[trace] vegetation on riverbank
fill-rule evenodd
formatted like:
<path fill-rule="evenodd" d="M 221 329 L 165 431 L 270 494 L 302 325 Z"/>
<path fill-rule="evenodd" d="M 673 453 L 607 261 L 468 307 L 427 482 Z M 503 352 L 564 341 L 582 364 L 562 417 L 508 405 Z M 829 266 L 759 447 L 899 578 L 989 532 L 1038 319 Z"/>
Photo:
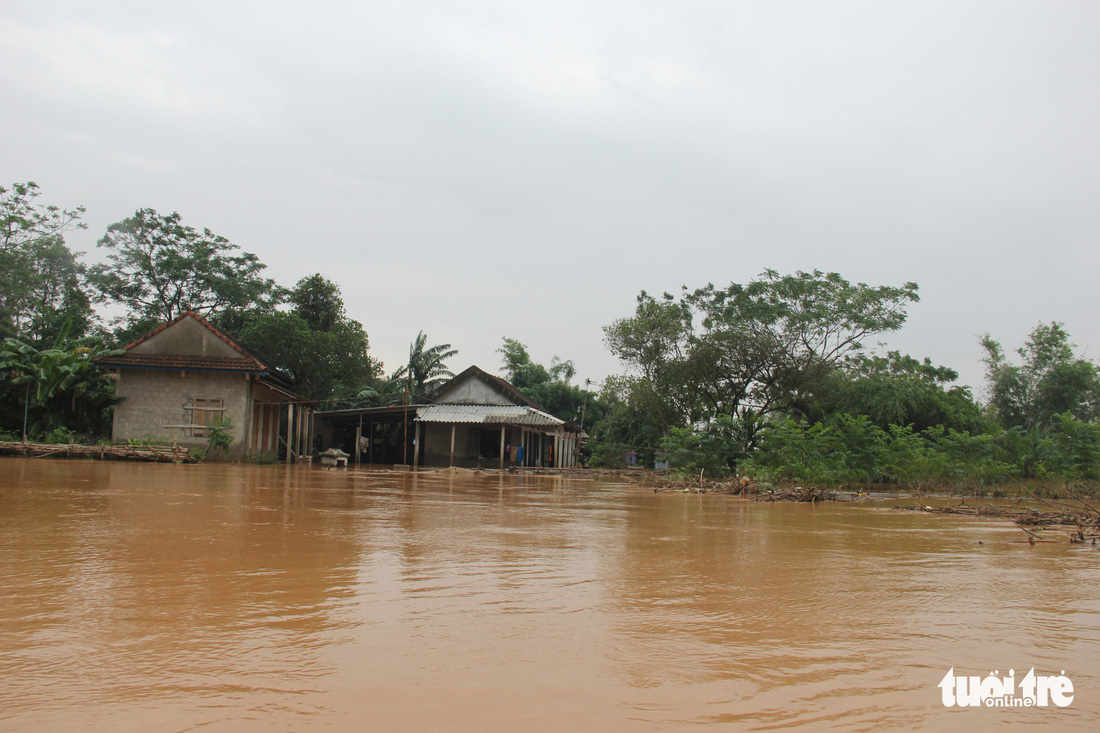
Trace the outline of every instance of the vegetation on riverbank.
<path fill-rule="evenodd" d="M 504 376 L 534 401 L 587 431 L 590 466 L 619 468 L 630 458 L 647 467 L 666 462 L 672 472 L 749 480 L 753 485 L 806 486 L 825 492 L 849 485 L 887 484 L 915 491 L 1002 493 L 1015 482 L 1036 482 L 1048 493 L 1085 490 L 1100 478 L 1100 369 L 1076 351 L 1062 323 L 1039 324 L 1013 356 L 988 334 L 979 341 L 987 368 L 985 396 L 976 399 L 951 368 L 895 351 L 868 356 L 863 344 L 901 328 L 920 291 L 915 283 L 876 286 L 850 282 L 837 273 L 767 271 L 748 281 L 681 289 L 679 296 L 639 294 L 633 313 L 604 327 L 606 345 L 625 367 L 593 391 L 589 380 L 576 384 L 573 362 L 554 357 L 548 367 L 533 360 L 523 342 L 505 337 L 500 351 Z M 94 443 L 109 436 L 114 384 L 91 363 L 185 310 L 195 310 L 288 377 L 297 392 L 327 407 L 383 405 L 420 397 L 449 372 L 445 361 L 458 352 L 447 343 L 431 346 L 422 330 L 410 346 L 409 360 L 386 376 L 381 363 L 371 357 L 366 330 L 347 314 L 337 285 L 316 273 L 287 288 L 262 276 L 266 265 L 224 238 L 148 208 L 110 226 L 100 241 L 107 261 L 87 268 L 64 243 L 65 232 L 82 227 L 83 209 L 41 205 L 38 186 L 28 181 L 0 191 L 0 431 L 23 440 Z M 97 303 L 122 311 L 107 324 L 93 311 Z"/>

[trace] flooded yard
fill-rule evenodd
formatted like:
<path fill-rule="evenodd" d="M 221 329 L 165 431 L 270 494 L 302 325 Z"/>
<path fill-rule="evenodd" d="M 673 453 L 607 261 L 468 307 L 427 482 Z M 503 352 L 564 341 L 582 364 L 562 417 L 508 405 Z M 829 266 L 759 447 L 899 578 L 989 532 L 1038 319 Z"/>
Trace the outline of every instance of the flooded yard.
<path fill-rule="evenodd" d="M 312 467 L 208 465 L 184 466 L 0 458 L 0 728 L 7 731 L 289 730 L 612 731 L 926 728 L 984 730 L 1007 725 L 1094 731 L 1100 722 L 1100 548 L 1059 543 L 1027 544 L 1025 535 L 1006 522 L 892 511 L 893 501 L 831 504 L 762 504 L 724 496 L 660 493 L 623 483 L 564 477 L 329 470 Z M 1037 675 L 1063 675 L 1073 682 L 1074 700 L 1067 707 L 947 708 L 938 686 L 947 674 L 1023 678 L 1032 667 Z"/>

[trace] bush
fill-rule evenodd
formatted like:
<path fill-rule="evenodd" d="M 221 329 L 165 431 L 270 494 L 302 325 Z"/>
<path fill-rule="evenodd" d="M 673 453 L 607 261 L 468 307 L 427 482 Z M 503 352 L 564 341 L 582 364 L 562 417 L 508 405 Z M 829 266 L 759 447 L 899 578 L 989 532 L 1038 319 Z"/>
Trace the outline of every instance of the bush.
<path fill-rule="evenodd" d="M 814 485 L 831 486 L 856 482 L 880 481 L 886 470 L 884 458 L 886 452 L 887 434 L 863 416 L 839 415 L 827 424 L 802 425 L 790 420 L 770 427 L 765 431 L 760 450 L 743 463 L 744 471 L 755 476 L 781 482 L 803 482 Z"/>
<path fill-rule="evenodd" d="M 63 427 L 58 427 L 41 437 L 42 442 L 48 444 L 72 444 L 75 440 L 76 434 L 67 428 Z"/>
<path fill-rule="evenodd" d="M 233 426 L 232 421 L 227 417 L 223 417 L 218 419 L 208 427 L 208 433 L 206 456 L 208 458 L 219 450 L 224 454 L 228 454 L 229 449 L 234 441 Z"/>
<path fill-rule="evenodd" d="M 253 460 L 254 463 L 260 465 L 270 465 L 278 463 L 278 454 L 274 451 L 263 451 L 256 456 Z"/>

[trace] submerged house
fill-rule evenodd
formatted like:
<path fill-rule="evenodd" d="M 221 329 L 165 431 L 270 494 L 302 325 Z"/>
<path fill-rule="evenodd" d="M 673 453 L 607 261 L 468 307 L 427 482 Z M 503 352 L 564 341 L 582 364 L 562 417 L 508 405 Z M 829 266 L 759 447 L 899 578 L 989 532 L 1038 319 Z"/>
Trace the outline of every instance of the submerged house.
<path fill-rule="evenodd" d="M 112 440 L 118 444 L 132 439 L 166 441 L 187 447 L 206 446 L 211 424 L 228 419 L 234 439 L 229 454 L 236 458 L 251 458 L 263 453 L 285 453 L 288 461 L 313 451 L 313 404 L 292 391 L 290 381 L 190 310 L 126 347 L 124 354 L 95 360 L 101 368 L 116 375 L 116 394 L 124 399 L 114 409 Z"/>
<path fill-rule="evenodd" d="M 576 466 L 582 432 L 579 427 L 552 415 L 505 380 L 472 366 L 428 394 L 426 403 L 322 412 L 317 413 L 318 426 L 327 444 L 340 448 L 351 455 L 350 463 L 397 464 L 416 466 L 503 467 L 513 466 L 567 468 Z"/>

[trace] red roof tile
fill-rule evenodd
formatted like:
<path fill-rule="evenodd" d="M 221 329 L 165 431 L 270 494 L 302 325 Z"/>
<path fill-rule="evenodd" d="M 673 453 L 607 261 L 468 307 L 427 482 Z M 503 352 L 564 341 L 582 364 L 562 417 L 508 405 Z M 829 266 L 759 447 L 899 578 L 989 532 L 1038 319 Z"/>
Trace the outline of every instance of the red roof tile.
<path fill-rule="evenodd" d="M 127 353 L 117 356 L 97 359 L 97 363 L 103 366 L 162 369 L 169 369 L 265 373 L 273 371 L 253 356 L 240 359 L 165 354 L 164 355 Z"/>

